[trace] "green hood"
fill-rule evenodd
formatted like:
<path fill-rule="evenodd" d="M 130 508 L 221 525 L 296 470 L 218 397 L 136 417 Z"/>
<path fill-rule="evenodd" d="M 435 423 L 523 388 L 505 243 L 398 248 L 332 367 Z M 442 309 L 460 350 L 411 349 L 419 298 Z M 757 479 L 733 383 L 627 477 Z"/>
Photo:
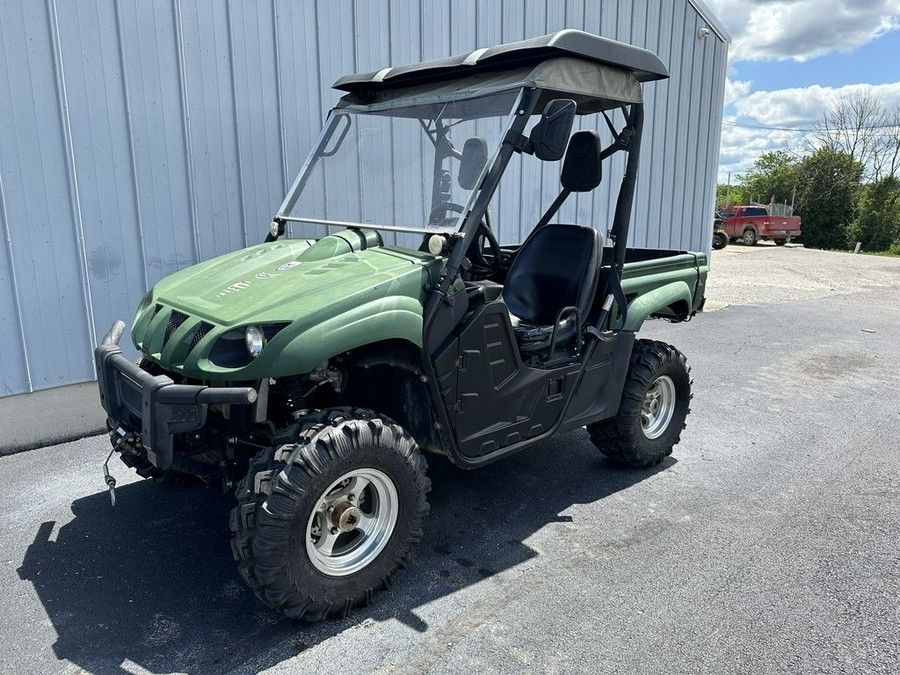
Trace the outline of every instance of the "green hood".
<path fill-rule="evenodd" d="M 186 268 L 160 281 L 143 301 L 133 324 L 132 335 L 137 348 L 169 370 L 204 380 L 247 380 L 306 373 L 334 354 L 382 339 L 401 338 L 421 346 L 422 306 L 429 288 L 437 279 L 444 261 L 428 254 L 383 245 L 375 232 L 346 231 L 317 240 L 292 240 L 258 245 Z M 248 361 L 241 336 L 246 325 L 260 325 L 269 339 L 258 358 Z M 234 358 L 223 358 L 222 345 L 214 346 L 228 331 L 231 344 Z"/>

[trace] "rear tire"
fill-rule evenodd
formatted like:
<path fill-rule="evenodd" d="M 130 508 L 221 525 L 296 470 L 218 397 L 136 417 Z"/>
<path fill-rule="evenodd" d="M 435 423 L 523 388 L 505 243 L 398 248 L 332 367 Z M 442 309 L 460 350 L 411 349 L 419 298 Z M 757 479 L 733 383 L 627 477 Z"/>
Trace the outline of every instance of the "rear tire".
<path fill-rule="evenodd" d="M 774 238 L 774 243 L 778 246 L 783 246 L 787 243 L 787 239 L 785 238 L 776 238 L 775 240 Z"/>
<path fill-rule="evenodd" d="M 236 490 L 238 506 L 231 512 L 232 548 L 241 575 L 261 602 L 291 618 L 319 621 L 333 614 L 345 615 L 355 606 L 370 603 L 373 593 L 387 586 L 392 573 L 409 562 L 413 546 L 422 538 L 422 521 L 428 513 L 426 463 L 412 437 L 398 425 L 365 409 L 335 408 L 303 417 L 268 448 L 253 458 L 250 469 Z"/>
<path fill-rule="evenodd" d="M 724 249 L 727 245 L 729 240 L 726 234 L 720 233 L 714 233 L 713 238 L 712 245 L 713 249 L 718 250 Z"/>
<path fill-rule="evenodd" d="M 611 419 L 588 425 L 587 429 L 594 444 L 604 455 L 630 466 L 640 468 L 656 465 L 672 452 L 673 447 L 679 442 L 689 408 L 691 393 L 690 371 L 685 356 L 674 347 L 663 342 L 648 340 L 637 340 L 633 349 L 629 370 L 617 416 Z"/>
<path fill-rule="evenodd" d="M 743 232 L 742 240 L 745 245 L 750 246 L 755 246 L 758 241 L 757 234 L 754 229 L 749 228 Z"/>

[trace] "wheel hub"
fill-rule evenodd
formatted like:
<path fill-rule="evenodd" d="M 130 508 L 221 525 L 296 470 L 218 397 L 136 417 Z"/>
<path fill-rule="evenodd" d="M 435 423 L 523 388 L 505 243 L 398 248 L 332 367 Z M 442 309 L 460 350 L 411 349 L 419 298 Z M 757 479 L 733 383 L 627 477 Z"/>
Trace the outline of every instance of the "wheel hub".
<path fill-rule="evenodd" d="M 346 473 L 331 484 L 319 497 L 318 504 L 309 517 L 306 532 L 306 551 L 313 566 L 327 576 L 338 577 L 350 575 L 364 568 L 375 560 L 390 540 L 399 516 L 399 499 L 396 487 L 388 475 L 375 468 L 360 468 Z"/>
<path fill-rule="evenodd" d="M 331 518 L 333 525 L 343 532 L 352 532 L 357 528 L 361 520 L 362 515 L 359 509 L 348 501 L 344 501 L 339 504 L 335 505 Z"/>
<path fill-rule="evenodd" d="M 645 395 L 641 412 L 641 426 L 645 437 L 652 440 L 658 438 L 664 434 L 673 418 L 676 400 L 674 381 L 669 376 L 661 376 L 651 384 Z"/>

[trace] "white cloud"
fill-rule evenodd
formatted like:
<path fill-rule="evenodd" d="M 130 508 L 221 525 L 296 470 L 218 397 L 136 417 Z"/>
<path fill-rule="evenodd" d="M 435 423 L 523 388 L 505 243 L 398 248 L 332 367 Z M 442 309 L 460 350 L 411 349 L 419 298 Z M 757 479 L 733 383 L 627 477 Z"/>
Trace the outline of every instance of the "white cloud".
<path fill-rule="evenodd" d="M 900 0 L 705 0 L 735 38 L 730 51 L 731 64 L 746 60 L 775 61 L 804 61 L 832 52 L 849 52 L 876 39 L 888 31 L 900 29 Z M 724 182 L 730 170 L 734 175 L 745 172 L 761 154 L 768 151 L 791 149 L 799 152 L 810 147 L 803 129 L 809 129 L 838 98 L 866 88 L 889 104 L 900 106 L 900 83 L 877 85 L 859 84 L 835 88 L 818 86 L 770 91 L 753 91 L 753 82 L 735 79 L 735 68 L 729 68 L 729 78 L 726 82 L 725 107 L 729 114 L 723 127 L 720 166 L 720 181 Z M 740 125 L 778 127 L 782 129 L 758 129 Z"/>
<path fill-rule="evenodd" d="M 795 88 L 772 91 L 760 91 L 754 92 L 734 102 L 734 108 L 741 121 L 748 120 L 759 125 L 799 128 L 807 128 L 818 120 L 824 112 L 841 98 L 863 92 L 868 92 L 883 100 L 888 107 L 900 107 L 900 82 L 875 85 L 867 84 L 857 84 L 840 87 L 824 87 L 816 85 L 805 88 Z"/>
<path fill-rule="evenodd" d="M 732 184 L 736 183 L 736 177 L 748 170 L 759 156 L 766 152 L 781 150 L 797 150 L 804 134 L 788 131 L 776 131 L 756 129 L 724 124 L 722 131 L 719 170 L 719 182 L 726 183 L 728 172 L 732 173 Z M 726 121 L 735 122 L 734 117 L 727 117 Z"/>
<path fill-rule="evenodd" d="M 892 30 L 900 29 L 900 0 L 707 0 L 709 5 L 733 35 L 734 41 L 731 50 L 731 61 L 750 60 L 791 60 L 802 61 L 833 52 L 849 52 Z"/>
<path fill-rule="evenodd" d="M 809 149 L 807 130 L 811 128 L 826 110 L 842 97 L 865 91 L 881 98 L 888 107 L 900 107 L 900 82 L 880 85 L 857 84 L 840 87 L 824 87 L 817 85 L 801 88 L 754 92 L 736 99 L 733 106 L 735 115 L 726 116 L 722 131 L 719 178 L 720 182 L 725 182 L 729 171 L 735 176 L 746 171 L 761 154 L 768 151 L 789 150 L 799 153 Z M 750 128 L 741 124 L 782 128 L 778 129 Z"/>
<path fill-rule="evenodd" d="M 727 107 L 735 102 L 748 96 L 752 87 L 752 81 L 731 80 L 727 77 L 725 91 L 724 106 Z"/>

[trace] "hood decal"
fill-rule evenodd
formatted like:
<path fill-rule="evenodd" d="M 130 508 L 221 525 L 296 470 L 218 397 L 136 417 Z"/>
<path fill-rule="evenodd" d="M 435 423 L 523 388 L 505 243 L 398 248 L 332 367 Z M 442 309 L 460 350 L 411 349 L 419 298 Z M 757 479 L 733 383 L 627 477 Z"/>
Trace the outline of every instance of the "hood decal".
<path fill-rule="evenodd" d="M 240 281 L 229 286 L 223 289 L 215 295 L 218 297 L 225 297 L 232 294 L 237 293 L 244 290 L 250 286 L 252 282 L 248 281 Z"/>

